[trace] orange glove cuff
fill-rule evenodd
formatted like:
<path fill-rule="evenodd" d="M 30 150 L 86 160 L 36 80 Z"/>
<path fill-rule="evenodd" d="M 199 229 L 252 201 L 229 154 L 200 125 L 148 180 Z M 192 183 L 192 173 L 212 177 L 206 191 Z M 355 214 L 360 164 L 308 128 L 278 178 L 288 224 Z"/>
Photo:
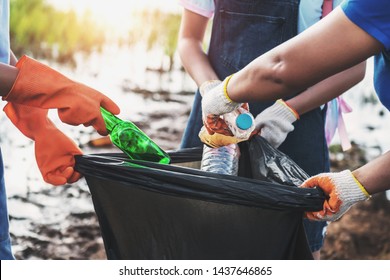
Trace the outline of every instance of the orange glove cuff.
<path fill-rule="evenodd" d="M 59 130 L 47 117 L 47 110 L 12 103 L 8 103 L 4 108 L 4 111 L 13 124 L 26 136 L 35 141 L 35 155 L 37 164 L 44 180 L 48 183 L 55 185 L 62 185 L 66 183 L 72 183 L 78 180 L 82 176 L 74 170 L 75 161 L 74 155 L 82 154 L 82 152 L 75 143 Z"/>
<path fill-rule="evenodd" d="M 287 107 L 296 118 L 298 121 L 300 118 L 300 117 L 297 111 L 293 108 L 285 101 L 281 99 L 278 99 L 280 100 L 275 101 L 280 103 Z"/>

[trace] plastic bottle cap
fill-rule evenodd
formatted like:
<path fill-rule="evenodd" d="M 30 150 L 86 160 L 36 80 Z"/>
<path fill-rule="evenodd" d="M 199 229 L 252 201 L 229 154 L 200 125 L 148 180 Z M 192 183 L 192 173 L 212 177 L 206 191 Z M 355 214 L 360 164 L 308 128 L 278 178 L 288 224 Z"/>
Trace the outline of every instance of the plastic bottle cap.
<path fill-rule="evenodd" d="M 251 116 L 250 115 L 246 113 L 241 113 L 243 114 L 238 115 L 236 119 L 236 124 L 238 128 L 245 130 L 249 129 L 252 125 L 253 124 L 253 120 Z"/>

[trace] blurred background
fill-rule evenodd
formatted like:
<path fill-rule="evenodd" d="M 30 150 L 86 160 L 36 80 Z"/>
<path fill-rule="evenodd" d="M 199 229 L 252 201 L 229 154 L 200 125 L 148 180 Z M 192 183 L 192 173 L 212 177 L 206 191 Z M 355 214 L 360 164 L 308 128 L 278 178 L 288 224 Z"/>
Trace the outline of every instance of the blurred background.
<path fill-rule="evenodd" d="M 11 10 L 11 46 L 17 57 L 27 54 L 51 66 L 71 78 L 101 91 L 114 100 L 121 108 L 120 118 L 131 120 L 165 150 L 177 149 L 189 114 L 196 85 L 182 68 L 176 49 L 182 7 L 174 0 L 157 1 L 153 0 L 108 0 L 10 0 Z M 6 181 L 12 238 L 15 256 L 19 259 L 105 259 L 104 249 L 88 188 L 83 178 L 73 185 L 54 187 L 43 182 L 35 161 L 33 143 L 22 135 L 2 113 L 0 119 L 1 146 L 5 163 Z M 345 117 L 348 132 L 354 148 L 343 153 L 336 136 L 330 150 L 333 170 L 352 169 L 390 149 L 390 123 L 388 111 L 379 103 L 372 86 L 372 61 L 369 61 L 365 80 L 345 94 L 345 98 L 354 110 Z M 390 211 L 389 201 L 384 194 L 376 199 L 363 203 L 344 218 L 329 226 L 323 257 L 327 259 L 390 259 L 390 224 L 384 218 L 386 211 Z M 106 138 L 102 138 L 90 127 L 64 125 L 59 121 L 55 112 L 50 112 L 50 116 L 60 128 L 80 146 L 85 153 L 119 152 Z M 372 234 L 378 222 L 378 236 Z"/>

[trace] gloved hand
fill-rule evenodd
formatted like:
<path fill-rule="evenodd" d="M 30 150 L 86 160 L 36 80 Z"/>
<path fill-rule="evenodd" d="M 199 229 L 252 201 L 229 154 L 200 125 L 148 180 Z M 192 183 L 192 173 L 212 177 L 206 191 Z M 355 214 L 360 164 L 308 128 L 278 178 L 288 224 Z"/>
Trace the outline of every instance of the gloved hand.
<path fill-rule="evenodd" d="M 207 124 L 204 126 L 209 134 L 211 135 L 215 133 L 219 133 L 226 134 L 226 135 L 233 136 L 232 132 L 230 130 L 225 122 L 217 115 L 210 115 L 208 116 L 204 114 L 202 110 L 202 117 L 203 121 Z M 221 84 L 221 80 L 210 80 L 201 84 L 200 88 L 199 86 L 199 91 L 202 97 L 208 92 L 220 84 Z M 200 137 L 200 132 L 199 135 Z"/>
<path fill-rule="evenodd" d="M 346 170 L 338 173 L 324 173 L 311 177 L 304 182 L 301 187 L 308 188 L 318 187 L 322 189 L 327 197 L 323 205 L 323 210 L 316 212 L 307 212 L 306 217 L 312 220 L 333 221 L 339 219 L 354 203 L 368 199 L 370 196 L 366 190 L 349 170 Z"/>
<path fill-rule="evenodd" d="M 268 141 L 273 147 L 277 148 L 283 143 L 287 136 L 289 132 L 293 131 L 295 127 L 291 124 L 299 118 L 299 114 L 293 109 L 285 102 L 283 100 L 279 99 L 271 106 L 256 116 L 255 120 L 256 128 L 260 135 Z"/>
<path fill-rule="evenodd" d="M 208 87 L 200 88 L 200 92 L 202 96 L 202 108 L 203 120 L 206 127 L 209 131 L 207 124 L 207 118 L 215 118 L 215 116 L 219 116 L 232 111 L 239 107 L 242 104 L 232 101 L 228 96 L 226 88 L 231 76 L 229 76 L 221 83 L 216 83 L 212 84 L 213 86 L 208 85 Z"/>
<path fill-rule="evenodd" d="M 240 139 L 231 135 L 229 136 L 224 134 L 218 133 L 209 134 L 204 125 L 199 132 L 199 137 L 201 141 L 202 142 L 208 146 L 214 148 L 216 148 L 229 145 L 231 144 L 235 144 L 245 140 L 246 139 Z"/>
<path fill-rule="evenodd" d="M 14 103 L 47 109 L 54 108 L 58 109 L 59 118 L 64 122 L 71 125 L 77 125 L 82 124 L 86 126 L 92 125 L 101 135 L 107 135 L 105 124 L 100 111 L 100 105 L 114 114 L 119 114 L 120 109 L 111 99 L 99 92 L 82 84 L 75 82 L 69 79 L 53 69 L 27 56 L 24 56 L 17 62 L 16 67 L 20 70 L 11 91 L 2 99 Z"/>
<path fill-rule="evenodd" d="M 16 104 L 8 103 L 3 110 L 16 127 L 26 136 L 35 141 L 35 155 L 37 163 L 44 180 L 48 183 L 55 185 L 61 185 L 75 182 L 82 176 L 74 169 L 75 161 L 73 155 L 82 154 L 82 152 L 75 143 L 59 130 L 56 127 L 47 116 L 47 109 L 42 109 Z"/>
<path fill-rule="evenodd" d="M 202 127 L 199 133 L 199 137 L 202 142 L 210 147 L 215 148 L 237 143 L 248 140 L 247 138 L 236 137 L 227 124 L 224 119 L 218 116 L 212 115 L 208 115 L 210 116 L 206 119 L 207 125 Z M 243 103 L 240 108 L 242 112 L 249 112 L 249 108 L 248 103 Z M 256 129 L 251 133 L 249 138 L 258 133 Z"/>

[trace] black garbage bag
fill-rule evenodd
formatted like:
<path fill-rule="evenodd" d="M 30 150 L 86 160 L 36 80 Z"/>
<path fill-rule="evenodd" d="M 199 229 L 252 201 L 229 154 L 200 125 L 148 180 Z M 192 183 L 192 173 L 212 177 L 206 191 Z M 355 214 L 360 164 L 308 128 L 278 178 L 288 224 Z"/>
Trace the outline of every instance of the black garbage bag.
<path fill-rule="evenodd" d="M 323 193 L 316 189 L 301 189 L 294 185 L 295 179 L 290 177 L 291 173 L 301 179 L 305 176 L 304 172 L 283 154 L 272 148 L 260 137 L 256 137 L 241 147 L 242 155 L 240 160 L 251 166 L 250 170 L 243 164 L 240 168 L 240 173 L 257 179 L 226 175 L 215 174 L 177 165 L 201 160 L 202 148 L 184 149 L 170 152 L 172 163 L 168 165 L 142 161 L 131 160 L 123 154 L 105 154 L 76 156 L 76 169 L 85 176 L 90 189 L 94 206 L 99 222 L 108 259 L 293 259 L 312 259 L 302 224 L 303 211 L 321 210 L 324 199 Z M 273 163 L 268 165 L 271 158 Z"/>

